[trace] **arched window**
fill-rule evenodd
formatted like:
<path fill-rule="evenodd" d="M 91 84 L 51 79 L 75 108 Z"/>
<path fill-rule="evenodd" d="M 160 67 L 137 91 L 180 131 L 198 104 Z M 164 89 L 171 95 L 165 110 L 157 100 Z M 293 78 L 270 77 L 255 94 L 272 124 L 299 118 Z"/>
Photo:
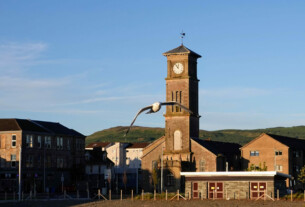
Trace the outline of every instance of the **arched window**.
<path fill-rule="evenodd" d="M 174 150 L 181 150 L 182 148 L 182 134 L 180 130 L 176 130 L 174 133 Z"/>

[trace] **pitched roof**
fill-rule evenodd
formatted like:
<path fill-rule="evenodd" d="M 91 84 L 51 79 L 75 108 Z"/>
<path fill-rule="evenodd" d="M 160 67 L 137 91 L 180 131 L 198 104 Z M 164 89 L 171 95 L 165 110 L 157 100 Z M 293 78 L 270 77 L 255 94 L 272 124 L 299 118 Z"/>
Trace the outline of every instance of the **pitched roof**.
<path fill-rule="evenodd" d="M 20 130 L 38 132 L 48 132 L 48 131 L 32 122 L 30 120 L 24 119 L 0 119 L 0 130 L 3 131 L 16 131 Z"/>
<path fill-rule="evenodd" d="M 16 120 L 17 119 L 0 119 L 0 131 L 14 131 L 21 130 L 21 129 L 18 124 Z"/>
<path fill-rule="evenodd" d="M 73 136 L 85 136 L 80 133 L 75 131 L 76 130 L 70 129 L 68 128 L 59 123 L 43 121 L 32 120 L 32 122 L 36 123 L 37 125 L 42 127 L 50 132 L 57 134 Z"/>
<path fill-rule="evenodd" d="M 39 132 L 55 134 L 62 135 L 76 136 L 80 136 L 85 137 L 82 134 L 72 129 L 70 129 L 64 126 L 59 123 L 42 121 L 38 121 L 26 119 L 0 119 L 0 131 L 13 131 L 20 130 L 32 132 Z"/>
<path fill-rule="evenodd" d="M 93 142 L 95 143 L 91 143 L 86 146 L 86 148 L 103 147 L 105 147 L 109 145 L 110 144 L 112 143 L 110 142 Z"/>
<path fill-rule="evenodd" d="M 130 143 L 130 146 L 126 147 L 129 148 L 144 148 L 150 144 L 151 143 Z"/>
<path fill-rule="evenodd" d="M 198 58 L 202 57 L 198 54 L 189 49 L 183 45 L 178 46 L 180 47 L 175 48 L 164 53 L 162 54 L 165 56 L 173 54 L 190 54 L 196 56 Z"/>
<path fill-rule="evenodd" d="M 283 136 L 271 134 L 265 133 L 269 136 L 285 145 L 289 147 L 297 149 L 301 149 L 305 150 L 305 140 L 296 138 L 294 138 Z"/>
<path fill-rule="evenodd" d="M 192 138 L 192 140 L 196 141 L 198 143 L 202 146 L 210 151 L 216 155 L 221 154 L 227 155 L 230 154 L 238 154 L 240 153 L 239 149 L 241 146 L 241 145 L 234 143 L 222 142 L 216 141 L 204 140 L 196 138 Z"/>

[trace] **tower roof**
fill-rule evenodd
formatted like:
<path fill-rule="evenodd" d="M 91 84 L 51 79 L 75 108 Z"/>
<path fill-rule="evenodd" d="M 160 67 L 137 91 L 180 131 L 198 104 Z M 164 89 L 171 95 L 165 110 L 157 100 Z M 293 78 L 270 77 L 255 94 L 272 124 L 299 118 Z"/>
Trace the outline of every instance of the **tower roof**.
<path fill-rule="evenodd" d="M 189 49 L 183 45 L 178 46 L 180 47 L 175 48 L 164 53 L 162 54 L 165 56 L 175 54 L 190 54 L 197 57 L 198 58 L 202 57 L 198 54 Z"/>

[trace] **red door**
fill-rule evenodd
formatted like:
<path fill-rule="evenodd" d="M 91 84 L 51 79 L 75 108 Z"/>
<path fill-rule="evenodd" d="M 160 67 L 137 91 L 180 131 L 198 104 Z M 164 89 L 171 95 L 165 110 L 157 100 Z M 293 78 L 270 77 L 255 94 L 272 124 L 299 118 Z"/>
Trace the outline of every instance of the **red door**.
<path fill-rule="evenodd" d="M 265 192 L 266 188 L 266 182 L 251 182 L 250 185 L 251 195 L 251 199 L 257 199 L 259 197 L 263 196 Z"/>
<path fill-rule="evenodd" d="M 214 194 L 216 189 L 216 183 L 214 182 L 209 182 L 209 190 L 208 188 L 209 193 L 208 191 L 209 198 L 212 198 L 210 199 L 214 198 Z"/>
<path fill-rule="evenodd" d="M 217 197 L 215 198 L 222 199 L 223 199 L 223 183 L 222 182 L 220 183 L 221 182 L 217 182 L 216 187 L 216 193 Z"/>
<path fill-rule="evenodd" d="M 193 199 L 198 199 L 199 197 L 198 187 L 198 183 L 196 182 L 194 182 L 193 185 Z"/>
<path fill-rule="evenodd" d="M 223 182 L 209 182 L 209 187 L 208 192 L 209 190 L 208 194 L 210 199 L 223 199 Z"/>

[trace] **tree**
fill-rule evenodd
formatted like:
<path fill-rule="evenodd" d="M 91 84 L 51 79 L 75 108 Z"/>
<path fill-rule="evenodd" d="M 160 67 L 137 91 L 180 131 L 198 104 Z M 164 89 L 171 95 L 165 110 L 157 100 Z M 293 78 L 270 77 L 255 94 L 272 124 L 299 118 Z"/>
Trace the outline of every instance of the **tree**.
<path fill-rule="evenodd" d="M 299 174 L 298 175 L 298 181 L 303 184 L 304 187 L 305 179 L 305 164 L 301 169 Z"/>
<path fill-rule="evenodd" d="M 159 181 L 158 171 L 157 168 L 154 168 L 152 172 L 152 179 L 154 187 L 155 190 Z"/>
<path fill-rule="evenodd" d="M 263 168 L 260 162 L 259 165 L 260 166 L 256 166 L 253 164 L 251 164 L 247 170 L 248 171 L 267 171 L 267 167 L 265 162 L 263 162 Z"/>

